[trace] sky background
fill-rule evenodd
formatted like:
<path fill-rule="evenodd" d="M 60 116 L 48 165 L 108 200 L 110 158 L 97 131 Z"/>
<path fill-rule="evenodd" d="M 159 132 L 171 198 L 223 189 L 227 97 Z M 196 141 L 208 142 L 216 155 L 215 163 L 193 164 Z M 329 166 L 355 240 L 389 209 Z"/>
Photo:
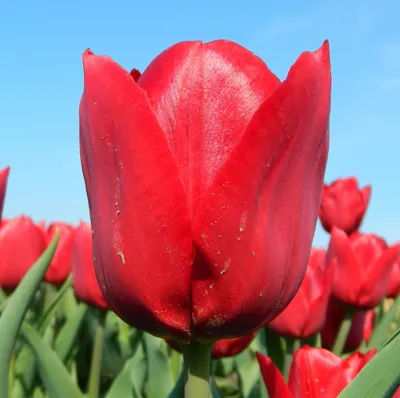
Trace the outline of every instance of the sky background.
<path fill-rule="evenodd" d="M 398 165 L 400 154 L 399 122 L 400 106 L 400 31 L 399 27 L 400 3 L 396 0 L 274 1 L 161 1 L 74 0 L 66 1 L 1 1 L 0 8 L 0 167 L 12 166 L 3 216 L 12 217 L 22 213 L 32 216 L 34 220 L 60 220 L 77 224 L 81 218 L 89 222 L 88 208 L 79 156 L 78 133 L 78 107 L 83 85 L 81 54 L 88 46 L 97 54 L 109 55 L 127 69 L 135 67 L 141 70 L 160 52 L 176 42 L 187 40 L 209 41 L 222 38 L 235 41 L 251 50 L 265 61 L 273 72 L 283 79 L 300 53 L 318 48 L 326 37 L 330 40 L 333 81 L 331 122 L 331 142 L 326 181 L 330 182 L 340 176 L 356 175 L 362 185 L 373 184 L 372 199 L 362 230 L 379 234 L 391 242 L 400 240 L 400 169 Z M 314 244 L 326 247 L 329 238 L 318 223 Z"/>

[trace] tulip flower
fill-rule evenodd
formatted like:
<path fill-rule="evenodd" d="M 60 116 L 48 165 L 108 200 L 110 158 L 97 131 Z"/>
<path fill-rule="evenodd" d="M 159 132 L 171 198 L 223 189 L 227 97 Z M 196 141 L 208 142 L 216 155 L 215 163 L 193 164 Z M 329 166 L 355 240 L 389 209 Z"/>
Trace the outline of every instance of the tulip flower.
<path fill-rule="evenodd" d="M 365 214 L 370 200 L 371 192 L 371 186 L 368 185 L 361 189 L 358 186 L 358 181 L 354 176 L 346 179 L 338 179 L 330 185 L 324 185 L 323 189 L 319 216 L 322 225 L 327 232 L 331 232 L 333 227 L 339 228 L 348 234 L 350 234 L 358 230 Z"/>
<path fill-rule="evenodd" d="M 400 245 L 389 247 L 383 239 L 373 234 L 354 233 L 348 236 L 342 231 L 334 227 L 331 234 L 331 239 L 327 256 L 327 262 L 333 264 L 334 268 L 334 274 L 332 292 L 332 296 L 341 303 L 356 309 L 370 309 L 376 307 L 385 296 L 391 271 L 396 260 L 399 254 Z"/>
<path fill-rule="evenodd" d="M 395 262 L 393 266 L 392 270 L 390 274 L 388 285 L 386 293 L 386 297 L 392 298 L 396 298 L 400 293 L 400 258 L 398 258 Z"/>
<path fill-rule="evenodd" d="M 72 251 L 72 272 L 73 286 L 77 297 L 82 301 L 94 307 L 101 309 L 107 309 L 107 305 L 104 298 L 97 281 L 92 258 L 92 234 L 90 226 L 86 222 L 81 222 L 74 232 L 73 246 Z"/>
<path fill-rule="evenodd" d="M 58 228 L 60 232 L 60 238 L 56 250 L 49 267 L 44 277 L 47 282 L 54 284 L 60 284 L 65 281 L 71 270 L 72 250 L 74 235 L 74 230 L 72 226 L 68 224 L 60 222 L 56 222 L 51 224 L 50 224 L 46 232 L 49 244 L 53 238 L 56 228 Z"/>
<path fill-rule="evenodd" d="M 236 338 L 219 340 L 215 342 L 212 347 L 212 358 L 215 359 L 235 356 L 243 351 L 248 347 L 255 337 L 257 333 L 256 332 Z M 181 352 L 179 344 L 174 340 L 170 339 L 166 339 L 166 341 L 170 347 L 177 351 Z"/>
<path fill-rule="evenodd" d="M 344 360 L 330 352 L 324 349 L 302 346 L 294 355 L 290 371 L 288 384 L 286 384 L 283 377 L 268 356 L 257 353 L 257 357 L 260 367 L 263 379 L 270 398 L 296 398 L 313 397 L 336 398 L 340 393 L 355 377 L 376 352 L 376 350 L 372 350 L 365 354 L 357 352 L 352 354 Z"/>
<path fill-rule="evenodd" d="M 1 170 L 0 171 L 0 222 L 1 222 L 4 203 L 6 192 L 8 177 L 10 168 L 6 167 L 5 169 Z"/>
<path fill-rule="evenodd" d="M 327 157 L 331 78 L 328 44 L 324 44 L 318 51 L 303 53 L 291 69 L 285 81 L 281 82 L 258 57 L 235 43 L 220 40 L 208 43 L 182 42 L 167 49 L 154 60 L 137 80 L 109 57 L 94 55 L 89 49 L 83 54 L 84 90 L 80 107 L 80 144 L 82 165 L 90 209 L 96 272 L 106 299 L 113 311 L 129 324 L 159 336 L 188 342 L 192 340 L 209 341 L 248 334 L 273 318 L 286 307 L 298 289 L 304 276 L 317 218 Z"/>
<path fill-rule="evenodd" d="M 307 338 L 312 336 L 319 332 L 324 325 L 328 303 L 331 291 L 332 269 L 325 266 L 325 250 L 321 249 L 312 249 L 305 277 L 300 288 L 293 299 L 283 312 L 267 326 L 274 331 L 282 335 L 297 338 Z"/>
<path fill-rule="evenodd" d="M 365 311 L 357 311 L 353 314 L 351 326 L 344 347 L 344 351 L 351 351 L 357 349 L 363 341 L 368 342 L 371 338 L 375 322 L 375 311 L 372 309 Z M 325 323 L 321 331 L 321 338 L 323 347 L 331 350 L 337 337 L 341 325 L 345 317 L 346 309 L 341 305 L 330 299 L 329 303 Z"/>
<path fill-rule="evenodd" d="M 7 290 L 16 288 L 30 268 L 39 258 L 47 246 L 47 241 L 43 231 L 28 217 L 22 216 L 7 220 L 0 229 L 0 287 Z"/>

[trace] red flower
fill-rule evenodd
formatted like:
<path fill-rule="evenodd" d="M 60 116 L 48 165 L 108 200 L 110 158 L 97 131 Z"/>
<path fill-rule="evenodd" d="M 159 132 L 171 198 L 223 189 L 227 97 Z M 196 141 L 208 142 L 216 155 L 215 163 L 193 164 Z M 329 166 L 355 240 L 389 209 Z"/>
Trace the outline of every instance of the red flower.
<path fill-rule="evenodd" d="M 269 328 L 280 334 L 297 338 L 307 338 L 319 332 L 324 325 L 328 303 L 331 291 L 332 272 L 332 268 L 325 267 L 325 250 L 321 249 L 312 249 L 306 274 L 301 286 L 294 298 L 283 312 L 268 325 Z"/>
<path fill-rule="evenodd" d="M 383 239 L 373 234 L 352 233 L 349 237 L 342 231 L 333 226 L 331 235 L 331 239 L 327 256 L 327 262 L 333 264 L 334 268 L 334 274 L 332 292 L 332 296 L 339 301 L 351 307 L 362 309 L 369 309 L 374 307 L 379 304 L 386 294 L 387 287 L 394 262 L 399 254 L 400 245 L 393 246 L 389 248 Z"/>
<path fill-rule="evenodd" d="M 27 272 L 43 253 L 47 246 L 47 242 L 42 230 L 28 217 L 24 216 L 20 216 L 6 221 L 0 228 L 0 287 L 6 290 L 16 288 Z"/>
<path fill-rule="evenodd" d="M 75 230 L 74 235 L 72 255 L 72 266 L 73 284 L 76 295 L 79 299 L 92 306 L 102 309 L 107 309 L 107 305 L 98 284 L 95 273 L 92 257 L 92 235 L 90 226 L 87 223 L 81 222 Z"/>
<path fill-rule="evenodd" d="M 212 358 L 215 359 L 235 356 L 243 351 L 248 347 L 255 337 L 257 333 L 255 332 L 250 334 L 235 338 L 218 340 L 213 344 L 212 351 Z M 169 339 L 165 339 L 169 346 L 177 351 L 181 352 L 179 344 L 175 340 Z"/>
<path fill-rule="evenodd" d="M 10 169 L 9 167 L 4 168 L 6 169 L 0 170 L 0 222 L 1 224 L 2 214 L 4 203 L 6 192 L 8 177 Z"/>
<path fill-rule="evenodd" d="M 373 309 L 366 311 L 357 311 L 353 316 L 352 323 L 345 345 L 345 351 L 352 351 L 358 348 L 363 341 L 367 342 L 370 340 L 373 330 L 375 322 L 375 311 Z M 337 336 L 340 327 L 345 317 L 345 308 L 331 299 L 329 302 L 326 319 L 325 323 L 321 331 L 322 344 L 324 348 L 331 349 L 333 346 Z"/>
<path fill-rule="evenodd" d="M 398 258 L 395 262 L 393 266 L 392 270 L 390 274 L 389 281 L 386 293 L 386 296 L 390 298 L 396 298 L 400 293 L 400 258 Z"/>
<path fill-rule="evenodd" d="M 328 43 L 314 53 L 302 53 L 282 84 L 260 59 L 239 45 L 228 41 L 178 43 L 160 54 L 135 82 L 131 75 L 108 57 L 96 56 L 89 50 L 84 53 L 84 92 L 80 107 L 80 140 L 82 165 L 90 207 L 96 271 L 104 294 L 111 308 L 127 323 L 154 334 L 183 341 L 221 339 L 250 333 L 282 311 L 299 288 L 305 272 L 318 212 L 328 149 L 328 127 L 331 79 Z"/>
<path fill-rule="evenodd" d="M 323 349 L 304 346 L 295 352 L 290 370 L 288 386 L 285 382 L 284 379 L 269 357 L 268 357 L 257 352 L 257 357 L 265 385 L 268 391 L 270 398 L 296 398 L 313 397 L 336 398 L 339 394 L 354 378 L 377 351 L 373 349 L 364 355 L 358 352 L 354 353 L 344 360 L 330 352 Z"/>
<path fill-rule="evenodd" d="M 46 232 L 49 244 L 54 237 L 55 229 L 58 228 L 60 232 L 60 238 L 54 255 L 51 263 L 46 273 L 44 278 L 48 283 L 59 284 L 65 281 L 71 270 L 72 249 L 74 230 L 72 226 L 68 224 L 60 222 L 51 223 Z"/>
<path fill-rule="evenodd" d="M 359 190 L 357 179 L 354 176 L 346 179 L 338 179 L 330 185 L 324 185 L 323 190 L 320 209 L 320 220 L 322 225 L 327 232 L 331 232 L 332 228 L 336 227 L 344 231 L 348 234 L 357 231 L 367 210 L 371 194 L 371 186 L 367 186 Z"/>

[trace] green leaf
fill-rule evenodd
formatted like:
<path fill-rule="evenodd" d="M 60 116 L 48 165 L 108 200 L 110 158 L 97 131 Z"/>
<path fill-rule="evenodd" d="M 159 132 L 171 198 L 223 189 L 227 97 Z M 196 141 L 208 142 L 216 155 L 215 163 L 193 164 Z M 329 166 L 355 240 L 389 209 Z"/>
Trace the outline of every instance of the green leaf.
<path fill-rule="evenodd" d="M 42 332 L 46 329 L 55 313 L 57 309 L 58 305 L 68 290 L 72 283 L 72 276 L 70 275 L 64 283 L 60 290 L 58 292 L 56 296 L 46 311 L 41 318 L 38 323 L 37 330 L 41 332 Z"/>
<path fill-rule="evenodd" d="M 38 260 L 27 273 L 9 300 L 0 319 L 0 334 L 1 338 L 0 343 L 0 397 L 8 397 L 8 391 L 9 365 L 18 333 L 25 315 L 28 309 L 30 302 L 36 291 L 51 261 L 57 246 L 59 235 L 58 230 L 49 246 Z"/>
<path fill-rule="evenodd" d="M 364 367 L 356 377 L 342 392 L 339 396 L 341 398 L 351 398 L 356 397 L 371 398 L 378 397 L 387 398 L 392 397 L 392 395 L 400 384 L 400 340 L 399 331 L 397 331 L 394 336 L 390 339 Z"/>
<path fill-rule="evenodd" d="M 143 382 L 146 376 L 147 366 L 146 357 L 141 343 L 136 348 L 134 355 L 126 362 L 124 367 L 114 381 L 105 397 L 108 398 L 117 398 L 126 397 L 141 398 L 143 397 L 141 393 L 143 388 Z"/>
<path fill-rule="evenodd" d="M 44 342 L 39 333 L 27 323 L 23 323 L 21 330 L 23 337 L 32 349 L 37 359 L 40 373 L 47 392 L 51 398 L 62 398 L 66 397 L 73 398 L 81 398 L 83 396 L 78 387 L 74 383 L 69 373 L 54 350 L 52 350 L 50 346 Z"/>
<path fill-rule="evenodd" d="M 75 311 L 68 319 L 65 324 L 59 332 L 55 342 L 54 348 L 62 362 L 64 362 L 72 351 L 77 336 L 83 320 L 88 311 L 88 307 L 85 303 L 80 303 Z"/>
<path fill-rule="evenodd" d="M 146 333 L 145 332 L 144 337 L 145 348 L 148 361 L 148 379 L 146 385 L 146 396 L 151 397 L 167 397 L 169 393 L 173 388 L 172 375 L 171 375 L 169 359 L 167 353 L 167 347 L 165 341 Z"/>
<path fill-rule="evenodd" d="M 380 349 L 385 342 L 387 341 L 389 333 L 389 328 L 390 324 L 394 321 L 399 308 L 400 302 L 400 296 L 398 296 L 390 308 L 382 317 L 379 323 L 375 325 L 373 333 L 371 338 L 367 345 L 369 349 L 373 348 Z"/>
<path fill-rule="evenodd" d="M 256 386 L 260 378 L 260 374 L 258 362 L 254 354 L 248 351 L 244 351 L 235 358 L 236 366 L 236 370 L 238 374 L 239 378 L 239 382 L 243 397 L 246 398 L 250 397 L 253 390 Z"/>

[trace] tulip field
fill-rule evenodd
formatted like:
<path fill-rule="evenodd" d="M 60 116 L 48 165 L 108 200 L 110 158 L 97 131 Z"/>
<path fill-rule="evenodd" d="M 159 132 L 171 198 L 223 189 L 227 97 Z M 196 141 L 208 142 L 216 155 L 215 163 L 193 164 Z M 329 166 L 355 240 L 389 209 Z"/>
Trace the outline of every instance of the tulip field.
<path fill-rule="evenodd" d="M 207 43 L 185 41 L 174 45 L 157 56 L 144 71 L 124 69 L 110 58 L 86 50 L 83 55 L 84 84 L 79 109 L 80 156 L 91 220 L 74 225 L 58 220 L 33 221 L 29 216 L 2 217 L 3 204 L 7 202 L 7 184 L 13 177 L 13 164 L 0 171 L 0 398 L 327 398 L 400 397 L 400 244 L 389 245 L 383 236 L 361 231 L 374 189 L 360 186 L 355 176 L 324 181 L 329 148 L 329 122 L 331 103 L 331 70 L 329 45 L 327 41 L 316 51 L 302 53 L 281 82 L 259 57 L 234 42 L 219 40 Z M 317 221 L 329 235 L 328 247 L 311 247 Z"/>

